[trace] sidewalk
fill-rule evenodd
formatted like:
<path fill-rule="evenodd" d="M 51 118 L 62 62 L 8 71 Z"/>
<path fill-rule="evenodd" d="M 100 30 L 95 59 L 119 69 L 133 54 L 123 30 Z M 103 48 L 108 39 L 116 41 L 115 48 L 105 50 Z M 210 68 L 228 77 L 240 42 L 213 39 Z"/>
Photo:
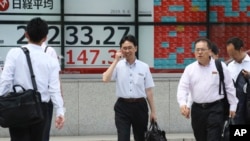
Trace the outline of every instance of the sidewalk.
<path fill-rule="evenodd" d="M 116 135 L 97 135 L 95 136 L 55 136 L 57 137 L 52 136 L 50 140 L 51 141 L 117 141 L 117 139 Z M 193 134 L 189 133 L 187 134 L 166 134 L 168 141 L 195 141 L 194 138 Z M 8 138 L 0 138 L 0 141 L 10 141 L 10 139 Z M 132 138 L 131 136 L 131 141 L 133 141 Z"/>

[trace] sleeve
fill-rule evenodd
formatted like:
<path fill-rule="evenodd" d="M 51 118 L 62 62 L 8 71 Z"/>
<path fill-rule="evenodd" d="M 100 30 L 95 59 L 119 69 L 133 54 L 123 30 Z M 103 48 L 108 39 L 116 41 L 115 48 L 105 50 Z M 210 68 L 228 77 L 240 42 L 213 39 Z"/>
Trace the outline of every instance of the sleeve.
<path fill-rule="evenodd" d="M 190 108 L 191 108 L 193 102 L 192 98 L 191 93 L 188 94 L 187 107 Z"/>
<path fill-rule="evenodd" d="M 19 50 L 15 48 L 16 49 L 11 49 L 7 54 L 5 61 L 4 68 L 1 75 L 0 82 L 0 96 L 5 94 L 9 92 L 10 91 L 11 91 L 13 84 L 14 79 L 15 65 L 15 60 L 18 55 L 19 57 L 19 55 L 22 50 L 20 48 Z"/>
<path fill-rule="evenodd" d="M 147 67 L 146 71 L 147 69 L 146 73 L 146 77 L 145 78 L 146 80 L 145 83 L 146 81 L 145 88 L 150 88 L 155 86 L 152 75 L 150 71 L 149 66 L 147 66 Z"/>
<path fill-rule="evenodd" d="M 59 72 L 60 68 L 59 65 L 58 65 L 56 60 L 54 60 L 50 63 L 52 64 L 51 66 L 49 84 L 49 93 L 51 96 L 52 101 L 54 105 L 54 107 L 56 110 L 56 114 L 57 116 L 61 115 L 65 115 L 64 114 L 63 100 L 61 93 L 60 85 Z"/>
<path fill-rule="evenodd" d="M 45 52 L 48 54 L 52 57 L 56 59 L 58 59 L 58 56 L 54 48 L 52 47 L 48 47 L 47 51 Z"/>
<path fill-rule="evenodd" d="M 224 76 L 225 87 L 226 89 L 228 102 L 230 103 L 230 111 L 236 111 L 238 102 L 238 98 L 236 96 L 236 90 L 234 86 L 233 80 L 227 67 L 225 63 L 223 61 L 222 64 Z"/>
<path fill-rule="evenodd" d="M 177 89 L 177 101 L 179 104 L 179 106 L 187 105 L 188 103 L 187 104 L 188 100 L 188 95 L 190 95 L 189 85 L 188 70 L 187 68 L 186 68 L 183 73 L 180 79 Z"/>

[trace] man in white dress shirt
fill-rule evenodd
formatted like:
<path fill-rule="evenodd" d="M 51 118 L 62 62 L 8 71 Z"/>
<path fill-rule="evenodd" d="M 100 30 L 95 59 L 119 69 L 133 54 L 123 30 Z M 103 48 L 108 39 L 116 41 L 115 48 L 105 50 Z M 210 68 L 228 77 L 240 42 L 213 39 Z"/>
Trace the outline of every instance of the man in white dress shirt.
<path fill-rule="evenodd" d="M 231 75 L 235 83 L 236 89 L 236 94 L 239 100 L 238 107 L 236 114 L 235 121 L 236 124 L 249 124 L 250 119 L 245 118 L 247 117 L 246 107 L 247 107 L 246 101 L 247 97 L 246 87 L 245 89 L 245 87 L 250 78 L 250 58 L 244 48 L 244 44 L 242 40 L 240 38 L 236 37 L 231 37 L 233 38 L 228 39 L 227 44 L 227 50 L 228 54 L 232 59 L 232 61 L 228 64 L 228 68 Z"/>
<path fill-rule="evenodd" d="M 177 100 L 180 106 L 181 114 L 187 118 L 189 118 L 190 110 L 187 106 L 188 102 L 188 96 L 190 91 L 193 102 L 191 108 L 191 123 L 196 141 L 221 141 L 221 132 L 223 127 L 224 119 L 224 105 L 222 101 L 224 95 L 219 95 L 219 74 L 215 65 L 215 60 L 210 56 L 211 52 L 211 43 L 209 39 L 203 38 L 199 38 L 194 42 L 195 50 L 195 55 L 196 61 L 186 67 L 180 79 L 177 91 Z M 222 62 L 223 72 L 226 77 L 224 81 L 225 83 L 228 100 L 230 104 L 230 109 L 229 116 L 234 117 L 237 106 L 238 99 L 236 98 L 234 85 L 231 77 L 225 63 Z"/>
<path fill-rule="evenodd" d="M 13 127 L 9 128 L 10 138 L 11 136 L 11 141 L 43 141 L 46 124 L 48 124 L 48 113 L 47 104 L 51 98 L 53 103 L 56 110 L 56 117 L 55 124 L 57 128 L 61 129 L 64 124 L 64 113 L 63 100 L 61 94 L 60 88 L 59 73 L 60 68 L 57 60 L 44 53 L 41 44 L 46 40 L 48 32 L 48 26 L 46 22 L 40 18 L 32 18 L 27 25 L 25 35 L 28 40 L 28 44 L 24 46 L 29 50 L 29 52 L 38 90 L 41 94 L 42 103 L 43 101 L 42 107 L 44 115 L 44 119 L 43 121 L 33 125 L 22 127 Z M 22 86 L 26 89 L 33 89 L 29 68 L 27 63 L 26 56 L 21 48 L 12 48 L 8 53 L 6 57 L 5 62 L 4 68 L 1 76 L 0 87 L 0 96 L 12 90 L 12 85 L 18 84 Z"/>
<path fill-rule="evenodd" d="M 43 42 L 41 46 L 45 53 L 49 54 L 50 56 L 56 59 L 59 59 L 57 54 L 54 48 L 53 48 L 49 46 L 48 46 L 46 42 Z"/>

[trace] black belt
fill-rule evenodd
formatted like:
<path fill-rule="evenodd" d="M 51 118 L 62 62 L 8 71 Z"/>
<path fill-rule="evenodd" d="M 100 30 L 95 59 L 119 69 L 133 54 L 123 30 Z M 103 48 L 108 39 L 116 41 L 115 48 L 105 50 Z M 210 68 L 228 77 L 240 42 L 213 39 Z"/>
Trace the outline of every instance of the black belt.
<path fill-rule="evenodd" d="M 118 98 L 118 101 L 129 102 L 129 103 L 140 102 L 145 101 L 145 98 Z"/>
<path fill-rule="evenodd" d="M 207 108 L 212 106 L 218 103 L 223 102 L 221 98 L 220 100 L 217 100 L 213 102 L 209 103 L 199 103 L 193 102 L 194 107 L 195 106 L 198 106 L 203 108 Z"/>

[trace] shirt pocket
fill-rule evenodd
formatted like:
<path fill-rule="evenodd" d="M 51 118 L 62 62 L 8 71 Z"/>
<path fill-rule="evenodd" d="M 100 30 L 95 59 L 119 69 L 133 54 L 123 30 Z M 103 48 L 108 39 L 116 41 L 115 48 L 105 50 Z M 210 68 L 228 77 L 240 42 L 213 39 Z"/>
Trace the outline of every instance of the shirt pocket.
<path fill-rule="evenodd" d="M 215 86 L 219 85 L 220 79 L 218 71 L 216 74 L 212 74 L 212 82 L 211 80 L 213 86 L 214 84 Z"/>
<path fill-rule="evenodd" d="M 139 86 L 143 86 L 144 84 L 144 82 L 145 78 L 143 74 L 139 73 L 140 74 L 136 74 L 134 78 L 134 83 Z"/>

